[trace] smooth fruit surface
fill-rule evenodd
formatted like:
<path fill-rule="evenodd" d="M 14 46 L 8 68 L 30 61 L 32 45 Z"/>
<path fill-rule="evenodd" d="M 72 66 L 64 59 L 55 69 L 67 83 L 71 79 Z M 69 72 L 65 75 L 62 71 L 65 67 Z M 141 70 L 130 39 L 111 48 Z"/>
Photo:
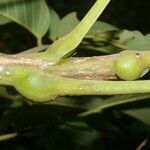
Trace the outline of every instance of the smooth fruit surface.
<path fill-rule="evenodd" d="M 121 79 L 126 80 L 134 80 L 139 78 L 141 74 L 141 65 L 139 60 L 136 56 L 132 55 L 126 55 L 122 56 L 116 60 L 115 59 L 114 66 L 115 72 L 117 76 Z"/>

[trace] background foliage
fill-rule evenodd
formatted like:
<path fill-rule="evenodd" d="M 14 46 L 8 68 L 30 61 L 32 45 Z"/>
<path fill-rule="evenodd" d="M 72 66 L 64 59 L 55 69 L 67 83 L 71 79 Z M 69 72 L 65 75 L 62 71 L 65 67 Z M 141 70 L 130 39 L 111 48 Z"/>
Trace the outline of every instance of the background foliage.
<path fill-rule="evenodd" d="M 31 149 L 62 149 L 66 150 L 75 149 L 87 149 L 101 150 L 114 149 L 137 149 L 141 143 L 145 143 L 143 148 L 148 149 L 149 147 L 150 120 L 149 116 L 150 112 L 150 101 L 149 103 L 150 94 L 109 96 L 91 96 L 69 97 L 62 97 L 47 104 L 37 104 L 26 101 L 11 87 L 5 87 L 1 86 L 0 93 L 1 97 L 0 104 L 0 149 L 8 149 L 26 150 Z M 60 0 L 56 1 L 52 0 L 48 1 L 40 0 L 0 0 L 0 46 L 1 52 L 11 54 L 17 53 L 41 44 L 49 44 L 68 33 L 73 29 L 85 14 L 95 1 L 86 1 L 72 0 L 68 1 Z M 101 55 L 119 52 L 125 49 L 150 50 L 150 40 L 148 15 L 149 3 L 148 1 L 133 0 L 129 2 L 125 0 L 112 0 L 108 7 L 101 17 L 104 22 L 97 21 L 79 46 L 75 56 L 86 56 Z M 78 114 L 87 111 L 87 114 L 83 117 L 79 117 Z M 142 79 L 148 79 L 149 75 L 145 75 Z"/>

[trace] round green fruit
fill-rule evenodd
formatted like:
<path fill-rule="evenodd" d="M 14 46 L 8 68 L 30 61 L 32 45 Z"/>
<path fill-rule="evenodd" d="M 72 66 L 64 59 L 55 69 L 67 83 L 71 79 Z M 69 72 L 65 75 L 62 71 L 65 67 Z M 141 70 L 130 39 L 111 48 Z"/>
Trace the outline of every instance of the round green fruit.
<path fill-rule="evenodd" d="M 114 66 L 115 72 L 117 76 L 121 79 L 126 80 L 135 80 L 139 78 L 142 72 L 141 67 L 140 61 L 137 56 L 132 53 L 131 54 L 129 53 L 125 54 L 124 52 L 122 56 L 121 54 L 120 56 L 116 61 L 115 59 Z"/>
<path fill-rule="evenodd" d="M 52 94 L 53 92 L 53 85 L 52 81 L 51 76 L 48 75 L 39 71 L 40 70 L 36 70 L 29 68 L 31 69 L 26 69 L 23 76 L 18 81 L 14 83 L 14 87 L 24 96 L 27 98 L 37 102 L 45 102 L 53 98 Z"/>

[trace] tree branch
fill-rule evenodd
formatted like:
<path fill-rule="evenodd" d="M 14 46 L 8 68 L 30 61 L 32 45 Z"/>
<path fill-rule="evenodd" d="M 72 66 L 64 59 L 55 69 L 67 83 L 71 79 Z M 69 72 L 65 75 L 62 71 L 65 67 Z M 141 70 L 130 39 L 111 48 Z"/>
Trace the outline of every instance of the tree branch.
<path fill-rule="evenodd" d="M 10 65 L 21 65 L 26 66 L 33 67 L 42 71 L 48 74 L 64 77 L 76 79 L 100 80 L 114 80 L 118 79 L 115 73 L 114 66 L 114 61 L 120 58 L 121 53 L 103 56 L 83 57 L 71 57 L 67 59 L 63 60 L 62 60 L 56 64 L 54 62 L 42 59 L 39 59 L 39 56 L 35 57 L 37 54 L 34 56 L 34 52 L 32 53 L 25 53 L 27 54 L 22 53 L 13 55 L 7 55 L 1 54 L 0 59 L 0 66 L 3 67 Z M 142 67 L 147 66 L 145 67 L 150 67 L 150 53 L 146 51 L 142 51 L 144 52 L 138 52 L 138 59 L 145 65 Z M 38 51 L 43 50 L 48 46 L 43 46 L 41 47 L 37 47 Z M 26 51 L 31 52 L 31 49 Z M 32 49 L 35 51 L 36 49 L 37 48 Z M 39 55 L 41 54 L 40 52 Z"/>
<path fill-rule="evenodd" d="M 112 80 L 117 79 L 113 67 L 113 62 L 119 55 L 117 54 L 104 56 L 84 57 L 74 57 L 63 60 L 56 64 L 53 64 L 53 62 L 41 59 L 34 57 L 32 57 L 32 54 L 28 53 L 26 54 L 22 53 L 24 54 L 10 55 L 1 55 L 0 60 L 0 66 L 4 66 L 3 67 L 10 65 L 8 66 L 15 65 L 20 65 L 32 67 L 36 68 L 45 72 L 52 75 L 56 75 L 69 78 L 80 79 L 85 79 L 94 80 L 92 79 L 99 80 Z"/>

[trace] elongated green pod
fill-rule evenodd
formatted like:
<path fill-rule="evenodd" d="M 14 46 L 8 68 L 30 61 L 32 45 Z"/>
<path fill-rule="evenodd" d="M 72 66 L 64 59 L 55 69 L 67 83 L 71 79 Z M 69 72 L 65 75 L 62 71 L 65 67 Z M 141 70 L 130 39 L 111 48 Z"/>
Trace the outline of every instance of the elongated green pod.
<path fill-rule="evenodd" d="M 61 77 L 56 76 L 52 76 L 46 75 L 40 72 L 34 71 L 36 72 L 32 71 L 28 73 L 27 77 L 23 78 L 22 78 L 21 82 L 14 83 L 14 87 L 24 96 L 33 101 L 38 102 L 46 102 L 51 100 L 58 96 L 62 96 L 71 95 L 71 96 L 76 95 L 109 95 L 120 94 L 149 93 L 150 91 L 150 81 L 105 81 L 87 80 L 69 79 Z"/>
<path fill-rule="evenodd" d="M 3 78 L 6 78 L 5 83 L 5 84 L 14 86 L 23 96 L 33 101 L 38 102 L 46 102 L 58 96 L 73 95 L 109 95 L 118 94 L 149 93 L 150 91 L 150 81 L 105 81 L 91 80 L 73 79 L 52 75 L 46 73 L 32 67 L 22 66 L 17 65 L 17 66 L 13 65 L 15 66 L 10 66 L 6 68 L 9 75 Z"/>

